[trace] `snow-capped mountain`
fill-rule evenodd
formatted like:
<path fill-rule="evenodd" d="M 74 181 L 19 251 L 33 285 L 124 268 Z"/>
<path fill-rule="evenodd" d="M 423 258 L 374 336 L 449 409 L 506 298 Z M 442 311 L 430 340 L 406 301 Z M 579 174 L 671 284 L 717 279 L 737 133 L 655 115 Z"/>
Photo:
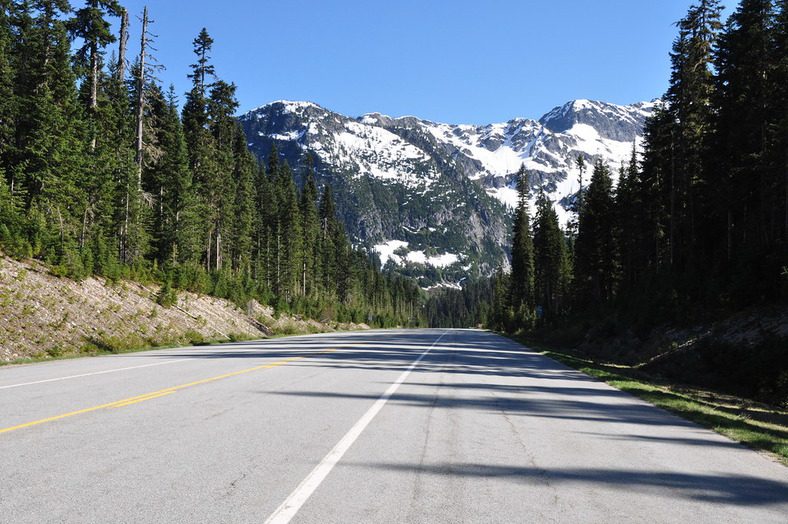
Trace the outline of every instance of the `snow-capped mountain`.
<path fill-rule="evenodd" d="M 542 188 L 555 203 L 562 221 L 568 220 L 567 203 L 578 190 L 576 159 L 581 154 L 590 164 L 600 157 L 615 167 L 631 155 L 632 147 L 641 136 L 645 120 L 655 109 L 656 101 L 623 106 L 588 100 L 576 100 L 554 109 L 538 120 L 518 118 L 502 123 L 478 126 L 437 123 L 413 117 L 394 118 L 376 113 L 356 118 L 344 116 L 309 102 L 274 101 L 240 117 L 253 151 L 261 158 L 266 158 L 274 145 L 298 174 L 302 172 L 308 155 L 312 155 L 320 181 L 332 184 L 348 231 L 358 242 L 376 250 L 384 263 L 389 261 L 422 278 L 425 285 L 455 281 L 469 272 L 487 272 L 504 260 L 508 247 L 509 208 L 516 204 L 515 175 L 522 163 L 531 174 L 532 189 Z"/>

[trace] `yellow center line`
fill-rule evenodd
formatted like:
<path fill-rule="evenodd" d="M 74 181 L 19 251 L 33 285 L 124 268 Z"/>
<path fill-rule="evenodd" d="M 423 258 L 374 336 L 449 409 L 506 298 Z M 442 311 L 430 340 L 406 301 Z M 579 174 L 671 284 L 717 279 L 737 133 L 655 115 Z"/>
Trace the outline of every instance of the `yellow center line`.
<path fill-rule="evenodd" d="M 141 398 L 130 400 L 125 402 L 121 402 L 115 403 L 112 407 L 113 409 L 118 408 L 125 407 L 134 404 L 161 397 L 175 393 L 172 391 L 167 391 L 145 396 Z"/>
<path fill-rule="evenodd" d="M 124 407 L 169 395 L 183 389 L 205 384 L 261 370 L 279 367 L 303 359 L 336 351 L 336 349 L 331 349 L 287 359 L 275 362 L 252 367 L 166 388 L 148 393 L 70 412 L 21 424 L 0 429 L 0 434 L 6 433 L 63 419 L 104 409 Z"/>

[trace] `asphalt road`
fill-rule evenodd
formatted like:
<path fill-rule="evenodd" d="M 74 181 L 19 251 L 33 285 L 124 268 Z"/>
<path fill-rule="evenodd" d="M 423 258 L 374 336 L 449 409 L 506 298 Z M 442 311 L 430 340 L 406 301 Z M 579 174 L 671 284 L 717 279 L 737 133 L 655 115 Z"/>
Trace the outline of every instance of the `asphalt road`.
<path fill-rule="evenodd" d="M 414 330 L 336 334 L 168 350 L 0 368 L 0 521 L 4 523 L 79 522 L 307 522 L 311 523 L 442 522 L 691 522 L 788 522 L 788 469 L 758 454 L 493 334 L 462 330 Z"/>

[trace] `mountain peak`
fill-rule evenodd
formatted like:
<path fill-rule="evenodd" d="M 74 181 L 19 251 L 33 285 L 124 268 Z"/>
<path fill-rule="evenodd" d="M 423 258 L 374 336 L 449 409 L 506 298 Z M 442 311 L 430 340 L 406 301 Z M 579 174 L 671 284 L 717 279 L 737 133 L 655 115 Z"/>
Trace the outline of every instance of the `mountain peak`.
<path fill-rule="evenodd" d="M 298 113 L 306 109 L 311 109 L 326 110 L 322 106 L 310 101 L 276 100 L 257 107 L 248 112 L 247 114 L 251 113 L 255 113 L 269 109 L 276 108 L 285 111 L 285 112 Z"/>
<path fill-rule="evenodd" d="M 554 108 L 540 119 L 539 123 L 554 133 L 571 133 L 575 131 L 583 132 L 589 130 L 584 127 L 578 128 L 577 125 L 592 127 L 601 138 L 620 142 L 633 140 L 635 136 L 642 133 L 644 120 L 653 110 L 656 102 L 643 102 L 623 106 L 606 102 L 583 99 L 578 99 Z"/>
<path fill-rule="evenodd" d="M 520 118 L 484 125 L 459 125 L 433 122 L 413 116 L 393 117 L 375 112 L 356 117 L 342 115 L 310 102 L 274 101 L 240 118 L 253 151 L 259 158 L 266 158 L 274 144 L 300 177 L 308 155 L 313 159 L 318 182 L 333 185 L 338 209 L 353 240 L 380 252 L 380 246 L 395 246 L 394 257 L 387 258 L 421 276 L 426 287 L 447 277 L 460 279 L 470 271 L 486 273 L 505 261 L 510 207 L 517 203 L 516 172 L 522 164 L 530 172 L 534 196 L 540 187 L 555 203 L 560 220 L 566 223 L 570 216 L 568 206 L 577 190 L 576 158 L 581 154 L 589 163 L 599 158 L 615 166 L 631 155 L 632 143 L 642 136 L 644 121 L 656 105 L 653 101 L 624 106 L 579 98 L 553 109 L 539 120 Z M 434 261 L 446 261 L 447 267 L 437 268 Z"/>

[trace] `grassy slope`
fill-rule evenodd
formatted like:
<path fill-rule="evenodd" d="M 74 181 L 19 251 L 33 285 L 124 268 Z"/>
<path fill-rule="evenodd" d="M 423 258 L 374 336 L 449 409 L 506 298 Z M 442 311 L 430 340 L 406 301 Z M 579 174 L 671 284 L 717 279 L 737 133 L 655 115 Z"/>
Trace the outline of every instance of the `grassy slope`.
<path fill-rule="evenodd" d="M 664 409 L 715 431 L 753 449 L 767 452 L 788 466 L 788 412 L 747 400 L 699 389 L 683 387 L 659 381 L 627 366 L 610 365 L 585 359 L 567 352 L 544 348 L 530 341 L 517 340 L 545 355 Z"/>

